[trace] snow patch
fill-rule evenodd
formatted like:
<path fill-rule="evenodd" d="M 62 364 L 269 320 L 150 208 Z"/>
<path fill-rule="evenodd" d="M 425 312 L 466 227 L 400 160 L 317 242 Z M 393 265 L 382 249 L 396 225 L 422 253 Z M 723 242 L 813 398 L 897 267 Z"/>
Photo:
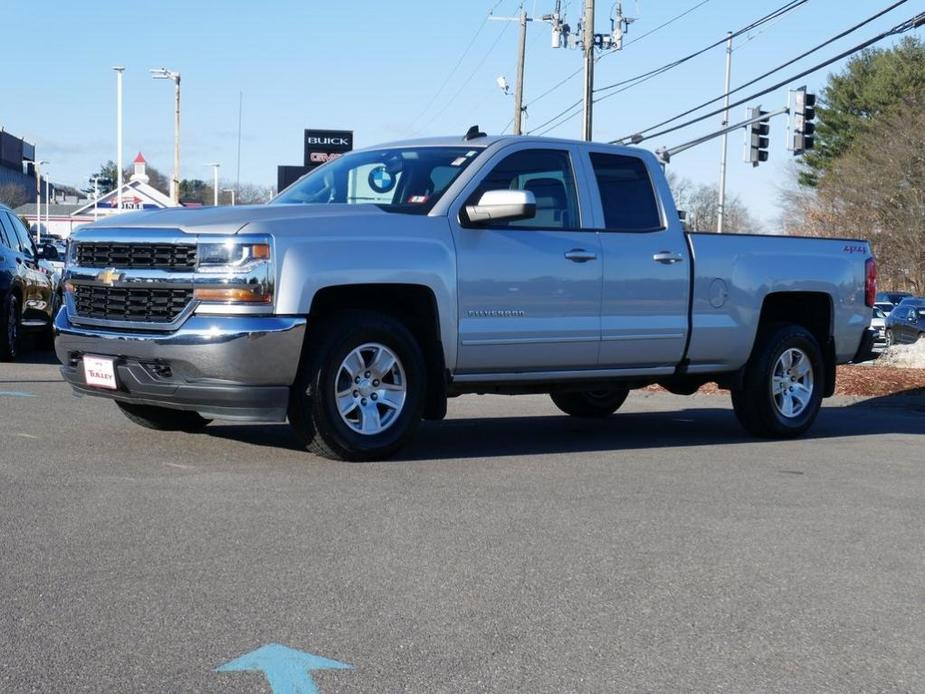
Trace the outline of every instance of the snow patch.
<path fill-rule="evenodd" d="M 914 344 L 904 345 L 895 345 L 886 350 L 874 363 L 877 366 L 886 366 L 902 368 L 925 368 L 925 339 L 921 339 Z"/>

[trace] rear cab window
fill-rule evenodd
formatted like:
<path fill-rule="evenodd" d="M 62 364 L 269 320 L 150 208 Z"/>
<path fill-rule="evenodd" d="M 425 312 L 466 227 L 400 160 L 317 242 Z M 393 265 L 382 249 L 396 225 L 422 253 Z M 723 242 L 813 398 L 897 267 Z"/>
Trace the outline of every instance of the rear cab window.
<path fill-rule="evenodd" d="M 661 212 L 650 175 L 644 161 L 637 157 L 597 152 L 588 152 L 599 191 L 604 218 L 605 230 L 621 232 L 642 233 L 658 231 L 665 228 Z"/>

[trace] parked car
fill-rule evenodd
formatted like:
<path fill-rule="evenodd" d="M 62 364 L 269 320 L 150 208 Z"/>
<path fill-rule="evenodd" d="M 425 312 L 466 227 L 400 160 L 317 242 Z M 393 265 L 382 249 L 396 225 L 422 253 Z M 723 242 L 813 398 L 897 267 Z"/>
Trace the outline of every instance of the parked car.
<path fill-rule="evenodd" d="M 20 352 L 22 332 L 36 332 L 41 346 L 49 346 L 53 343 L 54 291 L 53 280 L 39 265 L 39 254 L 28 231 L 19 218 L 10 208 L 0 204 L 0 361 L 14 361 Z"/>
<path fill-rule="evenodd" d="M 266 205 L 132 213 L 108 218 L 75 232 L 65 278 L 65 310 L 58 313 L 56 349 L 64 377 L 78 393 L 112 398 L 132 421 L 151 428 L 195 430 L 220 417 L 254 421 L 288 421 L 308 449 L 335 459 L 365 460 L 385 458 L 409 441 L 420 419 L 443 419 L 449 398 L 465 393 L 549 393 L 559 410 L 577 417 L 606 417 L 617 411 L 631 389 L 658 382 L 673 392 L 690 394 L 711 380 L 731 389 L 734 410 L 745 430 L 763 437 L 790 438 L 809 429 L 823 400 L 834 393 L 836 364 L 870 359 L 874 334 L 868 328 L 876 290 L 876 265 L 867 240 L 683 232 L 665 175 L 655 155 L 637 148 L 533 137 L 489 137 L 474 130 L 463 136 L 415 141 L 355 151 L 315 169 Z"/>
<path fill-rule="evenodd" d="M 908 292 L 898 291 L 899 292 L 885 291 L 877 292 L 876 301 L 879 302 L 888 302 L 894 305 L 894 306 L 900 303 L 904 298 L 914 298 L 914 295 Z"/>
<path fill-rule="evenodd" d="M 870 328 L 874 331 L 874 348 L 880 350 L 887 348 L 886 331 L 886 323 L 887 315 L 879 306 L 875 304 L 872 317 L 870 324 Z"/>
<path fill-rule="evenodd" d="M 889 314 L 893 309 L 895 305 L 890 302 L 879 301 L 874 304 L 875 308 L 879 308 L 885 315 L 889 315 Z"/>
<path fill-rule="evenodd" d="M 906 298 L 896 306 L 886 319 L 885 326 L 885 337 L 887 345 L 916 343 L 925 333 L 925 298 Z"/>

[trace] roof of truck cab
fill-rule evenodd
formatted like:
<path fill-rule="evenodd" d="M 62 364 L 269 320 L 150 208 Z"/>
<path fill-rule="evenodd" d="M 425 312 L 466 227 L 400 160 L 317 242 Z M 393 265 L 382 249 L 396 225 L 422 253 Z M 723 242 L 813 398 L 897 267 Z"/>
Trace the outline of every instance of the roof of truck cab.
<path fill-rule="evenodd" d="M 643 153 L 650 154 L 648 150 L 632 147 L 616 145 L 600 142 L 586 142 L 581 140 L 517 135 L 487 135 L 466 140 L 462 135 L 447 136 L 411 139 L 394 141 L 380 144 L 370 147 L 366 147 L 358 151 L 400 147 L 487 147 L 498 143 L 525 142 L 546 145 L 556 144 L 561 145 L 587 144 L 598 146 L 604 146 L 618 150 L 624 150 L 636 154 Z"/>

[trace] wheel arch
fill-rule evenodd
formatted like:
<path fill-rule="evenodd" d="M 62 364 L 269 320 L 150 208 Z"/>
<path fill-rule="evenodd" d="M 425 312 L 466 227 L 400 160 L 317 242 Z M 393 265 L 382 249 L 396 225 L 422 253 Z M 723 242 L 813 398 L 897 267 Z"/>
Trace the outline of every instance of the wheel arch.
<path fill-rule="evenodd" d="M 752 346 L 751 355 L 755 354 L 760 348 L 763 337 L 772 326 L 784 323 L 800 325 L 812 334 L 818 342 L 823 356 L 825 376 L 823 398 L 834 395 L 836 376 L 836 357 L 834 339 L 834 307 L 832 298 L 828 293 L 809 291 L 794 291 L 792 292 L 772 292 L 765 296 L 762 305 L 755 338 Z"/>
<path fill-rule="evenodd" d="M 446 413 L 446 360 L 443 344 L 438 301 L 434 292 L 429 286 L 410 283 L 369 283 L 359 284 L 334 285 L 321 288 L 314 294 L 309 312 L 306 339 L 307 346 L 315 326 L 345 310 L 367 310 L 385 314 L 404 324 L 418 341 L 426 361 L 427 389 L 424 416 L 429 419 L 441 419 Z"/>

